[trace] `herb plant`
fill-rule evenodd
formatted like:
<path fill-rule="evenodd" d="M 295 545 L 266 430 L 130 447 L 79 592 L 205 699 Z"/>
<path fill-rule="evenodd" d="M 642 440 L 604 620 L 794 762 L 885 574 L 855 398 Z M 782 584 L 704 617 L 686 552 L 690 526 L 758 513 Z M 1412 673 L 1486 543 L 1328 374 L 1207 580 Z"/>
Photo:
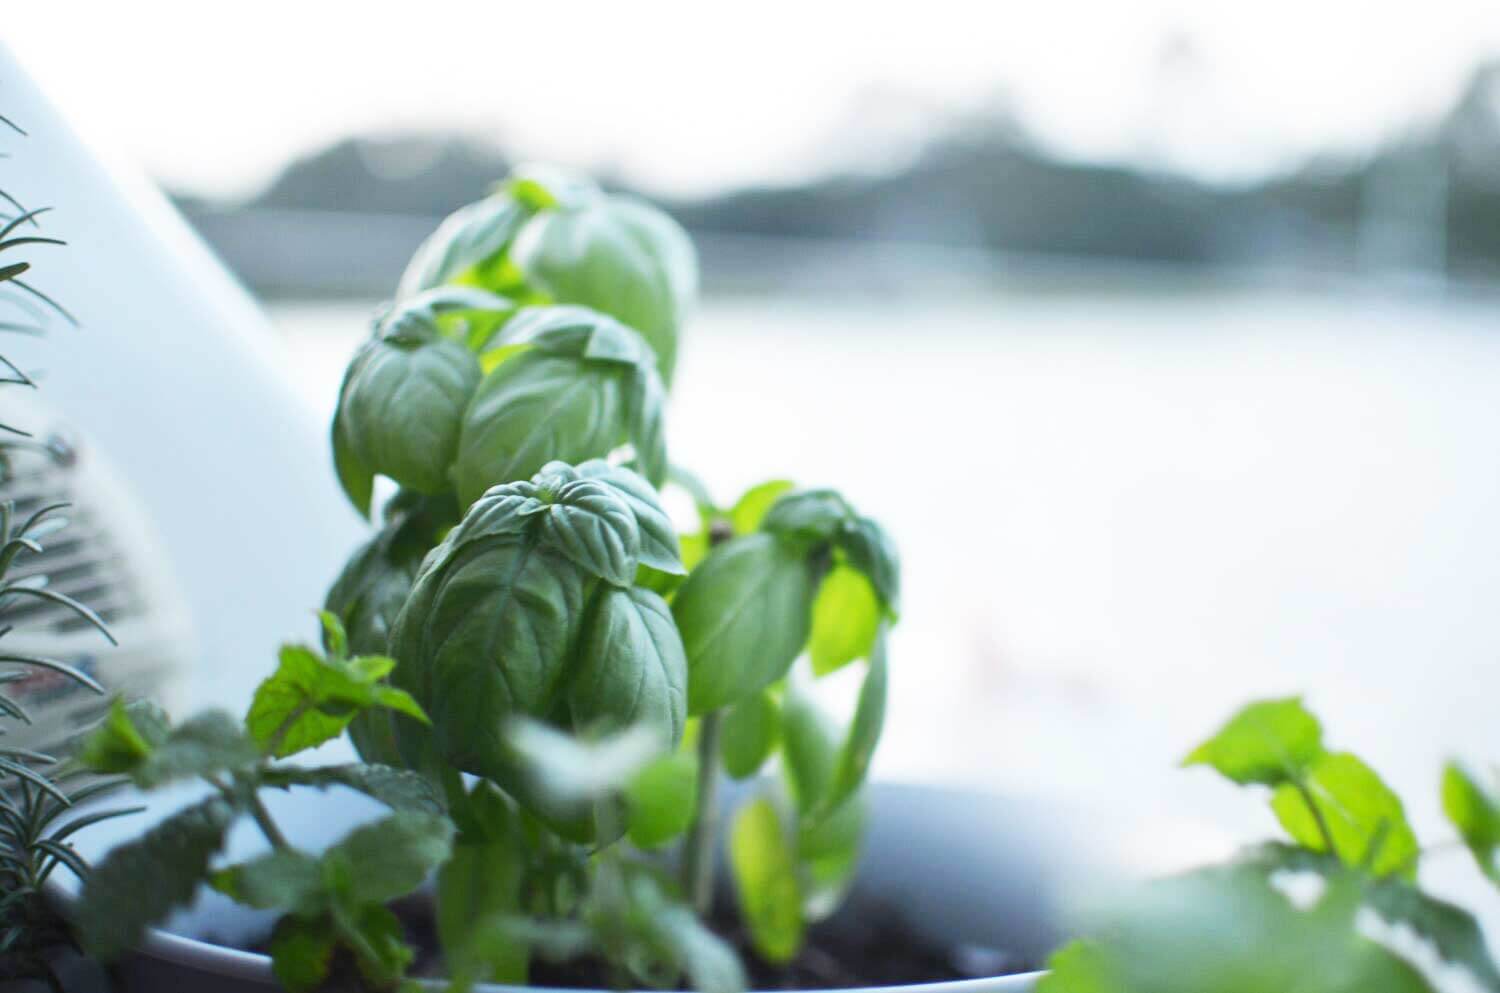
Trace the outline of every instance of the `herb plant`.
<path fill-rule="evenodd" d="M 778 756 L 780 775 L 737 811 L 726 835 L 739 906 L 758 955 L 784 962 L 799 952 L 807 923 L 833 911 L 854 870 L 863 820 L 862 786 L 883 722 L 887 676 L 885 636 L 898 608 L 899 564 L 889 536 L 835 492 L 768 482 L 721 508 L 692 474 L 669 465 L 663 416 L 681 328 L 696 290 L 696 265 L 687 236 L 662 213 L 551 171 L 522 169 L 485 200 L 454 213 L 421 248 L 345 376 L 331 434 L 340 480 L 358 510 L 371 512 L 377 476 L 395 483 L 380 532 L 351 558 L 324 605 L 342 617 L 356 646 L 398 660 L 389 680 L 420 705 L 430 723 L 393 711 L 360 716 L 350 733 L 366 759 L 400 763 L 441 785 L 458 829 L 452 860 L 437 878 L 438 928 L 455 980 L 525 982 L 531 957 L 592 955 L 621 983 L 734 989 L 744 982 L 731 950 L 707 928 L 719 842 L 717 785 L 723 774 L 749 779 Z M 807 683 L 863 658 L 868 664 L 853 721 L 840 730 L 818 709 Z M 662 506 L 658 487 L 681 486 L 699 510 L 695 528 L 679 536 Z"/>
<path fill-rule="evenodd" d="M 1096 914 L 1097 937 L 1072 943 L 1055 954 L 1039 993 L 1222 993 L 1427 993 L 1435 987 L 1424 957 L 1463 974 L 1470 987 L 1500 991 L 1500 977 L 1475 918 L 1468 911 L 1423 892 L 1415 879 L 1424 854 L 1396 793 L 1358 756 L 1326 747 L 1320 723 L 1296 698 L 1251 703 L 1188 756 L 1184 764 L 1209 766 L 1236 784 L 1269 788 L 1271 808 L 1288 838 L 1252 847 L 1228 863 L 1137 887 Z M 1448 765 L 1442 779 L 1443 808 L 1483 872 L 1493 880 L 1500 835 L 1500 799 L 1457 764 Z M 1294 900 L 1294 882 L 1315 881 L 1313 898 Z M 1390 941 L 1404 932 L 1417 939 L 1414 957 L 1413 941 Z"/>

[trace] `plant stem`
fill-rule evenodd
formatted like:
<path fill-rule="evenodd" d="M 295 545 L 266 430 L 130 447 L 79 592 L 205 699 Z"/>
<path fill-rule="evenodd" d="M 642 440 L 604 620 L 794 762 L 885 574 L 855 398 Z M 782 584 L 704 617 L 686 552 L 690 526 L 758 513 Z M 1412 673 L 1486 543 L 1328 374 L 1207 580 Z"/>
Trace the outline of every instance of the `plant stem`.
<path fill-rule="evenodd" d="M 712 908 L 719 813 L 717 799 L 719 744 L 723 710 L 716 710 L 702 716 L 699 727 L 698 752 L 697 802 L 695 816 L 685 842 L 682 865 L 682 883 L 685 894 L 700 918 L 705 918 Z"/>
<path fill-rule="evenodd" d="M 274 821 L 258 795 L 252 792 L 249 801 L 249 807 L 252 817 L 273 848 L 279 851 L 291 851 L 291 845 Z"/>
<path fill-rule="evenodd" d="M 1338 860 L 1340 857 L 1331 832 L 1321 809 L 1315 801 L 1313 794 L 1305 782 L 1299 778 L 1294 781 L 1295 787 L 1308 807 L 1328 852 Z"/>

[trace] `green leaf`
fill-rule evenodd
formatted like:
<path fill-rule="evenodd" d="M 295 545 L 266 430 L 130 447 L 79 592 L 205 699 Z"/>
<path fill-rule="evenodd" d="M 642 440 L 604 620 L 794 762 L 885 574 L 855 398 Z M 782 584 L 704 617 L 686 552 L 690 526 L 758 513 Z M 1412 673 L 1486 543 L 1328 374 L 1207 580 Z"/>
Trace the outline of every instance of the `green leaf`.
<path fill-rule="evenodd" d="M 747 986 L 744 970 L 733 949 L 721 938 L 700 921 L 687 907 L 673 903 L 662 907 L 653 914 L 654 933 L 687 979 L 692 989 L 701 993 L 743 993 Z"/>
<path fill-rule="evenodd" d="M 323 630 L 323 640 L 326 650 L 333 657 L 342 658 L 349 657 L 349 641 L 347 632 L 342 621 L 336 613 L 326 609 L 318 612 L 319 620 Z"/>
<path fill-rule="evenodd" d="M 783 771 L 798 810 L 805 815 L 822 811 L 833 796 L 833 790 L 839 770 L 840 748 L 829 721 L 815 703 L 795 686 L 789 687 L 782 704 L 782 749 Z"/>
<path fill-rule="evenodd" d="M 394 913 L 385 907 L 377 904 L 370 904 L 359 908 L 357 916 L 350 922 L 346 917 L 343 922 L 345 928 L 351 928 L 358 936 L 358 942 L 352 941 L 345 935 L 345 943 L 350 944 L 355 954 L 355 962 L 364 980 L 376 989 L 387 989 L 395 986 L 404 976 L 408 967 L 415 958 L 415 951 L 405 943 L 403 926 Z"/>
<path fill-rule="evenodd" d="M 236 812 L 225 799 L 215 796 L 181 810 L 145 832 L 141 837 L 118 846 L 96 865 L 85 880 L 76 920 L 81 938 L 90 952 L 108 961 L 139 942 L 148 926 L 161 922 L 173 909 L 189 904 L 207 873 L 210 859 L 222 846 L 225 833 Z"/>
<path fill-rule="evenodd" d="M 762 797 L 748 803 L 736 814 L 730 834 L 730 864 L 735 882 L 742 917 L 751 934 L 752 942 L 758 953 L 771 963 L 789 962 L 801 947 L 805 928 L 802 910 L 802 897 L 794 855 L 775 806 L 769 799 Z"/>
<path fill-rule="evenodd" d="M 85 736 L 79 747 L 78 759 L 89 770 L 102 774 L 126 774 L 134 772 L 166 737 L 170 730 L 164 713 L 154 705 L 144 702 L 128 704 L 118 696 L 112 702 L 105 719 L 92 731 Z"/>
<path fill-rule="evenodd" d="M 569 686 L 568 701 L 575 728 L 599 731 L 641 725 L 652 727 L 670 748 L 681 740 L 686 719 L 687 663 L 682 642 L 667 603 L 656 593 L 636 588 L 626 590 L 606 587 L 598 591 L 582 633 L 576 671 Z"/>
<path fill-rule="evenodd" d="M 642 333 L 657 358 L 662 378 L 669 383 L 674 369 L 678 333 L 697 294 L 697 266 L 692 244 L 680 227 L 664 214 L 643 202 L 623 197 L 591 197 L 576 208 L 544 212 L 529 223 L 514 248 L 513 259 L 527 282 L 558 303 L 579 304 L 607 313 Z"/>
<path fill-rule="evenodd" d="M 437 886 L 437 929 L 453 979 L 465 982 L 495 982 L 519 986 L 526 984 L 529 955 L 527 947 L 499 929 L 482 927 L 484 921 L 521 912 L 521 888 L 526 862 L 521 838 L 503 832 L 492 839 L 477 842 L 461 839 L 440 871 Z"/>
<path fill-rule="evenodd" d="M 269 946 L 273 973 L 280 984 L 292 993 L 308 993 L 322 986 L 329 975 L 337 942 L 331 924 L 323 920 L 309 920 L 288 916 L 277 921 Z"/>
<path fill-rule="evenodd" d="M 853 513 L 847 502 L 835 490 L 817 489 L 784 495 L 774 503 L 761 522 L 761 530 L 791 538 L 815 542 L 832 540 L 853 517 Z"/>
<path fill-rule="evenodd" d="M 629 469 L 611 464 L 601 459 L 595 459 L 579 464 L 575 470 L 580 477 L 603 483 L 613 488 L 625 501 L 635 515 L 640 541 L 639 559 L 643 565 L 673 575 L 685 575 L 687 571 L 681 559 L 678 539 L 670 518 L 662 507 L 657 493 L 643 476 Z"/>
<path fill-rule="evenodd" d="M 461 343 L 435 336 L 424 340 L 378 337 L 366 343 L 352 361 L 339 396 L 334 425 L 335 461 L 356 468 L 352 497 L 357 505 L 366 504 L 364 477 L 370 473 L 386 475 L 404 487 L 423 493 L 441 493 L 451 488 L 449 473 L 457 454 L 464 413 L 482 378 L 478 359 Z"/>
<path fill-rule="evenodd" d="M 1367 868 L 1376 876 L 1394 873 L 1413 876 L 1419 847 L 1398 796 L 1364 763 L 1351 753 L 1325 753 L 1305 772 L 1306 789 L 1331 834 L 1336 855 L 1348 865 Z M 1272 808 L 1286 831 L 1300 844 L 1315 851 L 1327 851 L 1327 845 L 1312 808 L 1297 785 L 1288 783 L 1277 788 L 1272 798 Z"/>
<path fill-rule="evenodd" d="M 631 586 L 636 572 L 640 553 L 639 532 L 633 511 L 612 487 L 590 480 L 574 478 L 560 483 L 555 490 L 548 491 L 545 510 L 535 515 L 545 541 L 585 571 L 617 586 Z M 545 468 L 537 479 L 548 479 Z"/>
<path fill-rule="evenodd" d="M 831 791 L 824 803 L 827 808 L 837 806 L 856 791 L 864 782 L 883 729 L 887 698 L 888 666 L 884 631 L 877 638 L 848 734 L 840 748 Z"/>
<path fill-rule="evenodd" d="M 780 709 L 770 693 L 764 690 L 747 696 L 726 710 L 721 727 L 720 752 L 726 770 L 732 778 L 743 779 L 755 774 L 762 766 L 775 748 L 780 738 Z"/>
<path fill-rule="evenodd" d="M 900 564 L 897 549 L 886 531 L 876 522 L 865 516 L 846 522 L 834 541 L 844 552 L 850 565 L 862 573 L 871 581 L 889 617 L 894 618 L 900 607 Z"/>
<path fill-rule="evenodd" d="M 870 656 L 884 615 L 872 583 L 863 573 L 847 565 L 837 565 L 824 578 L 814 602 L 809 650 L 814 673 L 821 676 L 834 672 L 850 662 Z"/>
<path fill-rule="evenodd" d="M 824 815 L 799 819 L 797 855 L 802 878 L 804 915 L 810 922 L 825 919 L 837 910 L 857 871 L 867 814 L 863 793 L 854 793 Z"/>
<path fill-rule="evenodd" d="M 696 755 L 689 752 L 677 751 L 655 759 L 639 772 L 626 788 L 628 834 L 632 843 L 643 849 L 656 848 L 682 835 L 690 825 L 697 807 L 697 781 L 699 769 Z"/>
<path fill-rule="evenodd" d="M 765 533 L 735 538 L 719 547 L 694 570 L 674 597 L 672 608 L 686 651 L 689 667 L 689 714 L 697 715 L 734 703 L 784 676 L 808 640 L 814 591 L 812 569 L 798 550 Z"/>
<path fill-rule="evenodd" d="M 520 228 L 532 214 L 533 208 L 506 193 L 502 192 L 454 211 L 422 244 L 412 258 L 400 280 L 398 298 L 408 298 L 424 290 L 461 279 L 498 289 L 504 286 L 484 277 L 501 262 Z"/>
<path fill-rule="evenodd" d="M 1128 989 L 1115 970 L 1108 954 L 1092 941 L 1074 940 L 1053 953 L 1047 964 L 1048 970 L 1037 982 L 1036 993 L 1128 993 Z"/>
<path fill-rule="evenodd" d="M 1493 793 L 1480 784 L 1461 765 L 1450 761 L 1444 768 L 1441 786 L 1441 798 L 1443 811 L 1470 850 L 1481 871 L 1493 882 L 1500 884 L 1500 870 L 1496 864 L 1496 851 L 1500 844 L 1500 804 Z"/>
<path fill-rule="evenodd" d="M 793 489 L 794 483 L 788 480 L 778 479 L 759 484 L 746 491 L 729 511 L 727 516 L 733 531 L 737 535 L 749 534 L 758 530 L 771 506 L 784 494 Z"/>
<path fill-rule="evenodd" d="M 637 775 L 663 752 L 665 744 L 655 729 L 645 726 L 634 726 L 592 741 L 582 741 L 540 722 L 517 720 L 510 725 L 509 740 L 515 753 L 520 757 L 535 788 L 549 794 L 561 805 L 579 804 L 603 798 L 626 789 Z"/>
<path fill-rule="evenodd" d="M 354 829 L 341 841 L 327 850 L 321 860 L 325 866 L 347 867 L 347 890 L 341 896 L 353 905 L 380 904 L 415 891 L 452 852 L 453 827 L 447 817 L 403 809 L 380 820 Z"/>
<path fill-rule="evenodd" d="M 1186 766 L 1201 764 L 1209 765 L 1231 780 L 1242 785 L 1254 783 L 1278 786 L 1303 776 L 1323 754 L 1321 725 L 1303 706 L 1299 697 L 1254 702 L 1241 710 L 1216 734 L 1193 750 L 1182 763 Z"/>
<path fill-rule="evenodd" d="M 136 785 L 149 789 L 177 780 L 209 776 L 221 772 L 241 770 L 255 765 L 261 758 L 260 750 L 245 734 L 239 722 L 223 711 L 211 710 L 195 716 L 175 728 L 141 761 L 127 773 Z"/>
<path fill-rule="evenodd" d="M 321 867 L 316 859 L 299 851 L 272 851 L 253 860 L 213 872 L 208 883 L 216 890 L 238 902 L 257 909 L 275 909 L 307 915 L 319 913 L 326 904 Z"/>
<path fill-rule="evenodd" d="M 393 809 L 438 814 L 444 813 L 444 801 L 428 778 L 414 771 L 375 764 L 348 764 L 311 768 L 278 765 L 263 771 L 260 781 L 265 787 L 289 789 L 294 785 L 322 789 L 334 786 L 343 786 L 367 795 Z"/>
<path fill-rule="evenodd" d="M 576 645 L 589 589 L 578 569 L 559 554 L 523 536 L 482 537 L 469 541 L 456 529 L 430 557 L 395 625 L 391 639 L 392 652 L 403 661 L 392 676 L 397 685 L 411 693 L 432 719 L 431 738 L 437 753 L 461 770 L 494 778 L 506 776 L 513 765 L 504 729 L 507 717 L 519 714 L 546 717 L 564 692 L 564 679 Z M 397 722 L 404 747 L 419 744 L 425 732 L 409 722 Z"/>

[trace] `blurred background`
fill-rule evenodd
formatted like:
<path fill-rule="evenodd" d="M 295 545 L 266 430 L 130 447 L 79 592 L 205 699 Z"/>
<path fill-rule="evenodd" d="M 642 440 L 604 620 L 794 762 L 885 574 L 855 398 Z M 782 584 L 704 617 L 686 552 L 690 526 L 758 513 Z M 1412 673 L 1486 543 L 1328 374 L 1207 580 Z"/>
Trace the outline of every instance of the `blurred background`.
<path fill-rule="evenodd" d="M 669 425 L 673 458 L 708 479 L 724 501 L 767 477 L 838 486 L 895 531 L 906 561 L 905 615 L 895 641 L 894 700 L 880 772 L 1061 796 L 1091 812 L 1077 827 L 1146 868 L 1182 865 L 1271 829 L 1269 815 L 1204 772 L 1175 772 L 1179 757 L 1249 695 L 1306 693 L 1336 743 L 1363 753 L 1408 795 L 1415 823 L 1436 841 L 1438 760 L 1500 758 L 1494 706 L 1500 686 L 1500 6 L 1449 0 L 1410 5 L 1182 2 L 975 4 L 462 4 L 429 0 L 417 9 L 333 3 L 231 5 L 143 2 L 88 11 L 35 3 L 6 13 L 5 39 L 83 130 L 149 172 L 269 312 L 283 340 L 283 367 L 319 420 L 330 414 L 344 364 L 417 243 L 447 211 L 478 197 L 516 161 L 560 161 L 657 200 L 690 229 L 700 248 L 706 297 L 685 339 Z"/>

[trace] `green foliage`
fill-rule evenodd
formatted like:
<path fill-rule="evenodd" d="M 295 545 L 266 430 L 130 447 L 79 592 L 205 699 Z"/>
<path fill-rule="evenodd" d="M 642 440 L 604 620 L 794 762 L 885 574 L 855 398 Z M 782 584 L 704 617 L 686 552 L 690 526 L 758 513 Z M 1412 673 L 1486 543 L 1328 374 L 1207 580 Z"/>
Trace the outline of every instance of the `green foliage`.
<path fill-rule="evenodd" d="M 730 835 L 730 860 L 742 914 L 758 952 L 770 962 L 788 962 L 801 947 L 805 926 L 794 848 L 775 805 L 763 797 L 748 803 L 737 812 Z"/>
<path fill-rule="evenodd" d="M 746 697 L 725 711 L 721 741 L 721 758 L 726 772 L 735 779 L 744 779 L 757 773 L 776 748 L 780 739 L 781 712 L 777 702 L 769 692 L 763 691 Z"/>
<path fill-rule="evenodd" d="M 1285 698 L 1254 703 L 1241 710 L 1216 734 L 1193 750 L 1184 761 L 1184 765 L 1207 764 L 1236 783 L 1278 786 L 1302 776 L 1323 755 L 1322 732 L 1319 722 L 1303 706 L 1299 698 Z"/>
<path fill-rule="evenodd" d="M 1441 785 L 1441 800 L 1444 813 L 1459 833 L 1481 871 L 1494 882 L 1500 885 L 1500 870 L 1496 864 L 1496 850 L 1500 845 L 1500 802 L 1492 791 L 1482 785 L 1462 766 L 1454 762 L 1445 765 Z"/>
<path fill-rule="evenodd" d="M 1305 773 L 1299 784 L 1282 784 L 1273 794 L 1272 807 L 1285 830 L 1300 844 L 1315 851 L 1333 849 L 1335 855 L 1351 865 L 1364 867 L 1379 875 L 1390 873 L 1414 874 L 1418 845 L 1399 798 L 1365 763 L 1352 754 L 1341 752 L 1322 755 Z"/>

